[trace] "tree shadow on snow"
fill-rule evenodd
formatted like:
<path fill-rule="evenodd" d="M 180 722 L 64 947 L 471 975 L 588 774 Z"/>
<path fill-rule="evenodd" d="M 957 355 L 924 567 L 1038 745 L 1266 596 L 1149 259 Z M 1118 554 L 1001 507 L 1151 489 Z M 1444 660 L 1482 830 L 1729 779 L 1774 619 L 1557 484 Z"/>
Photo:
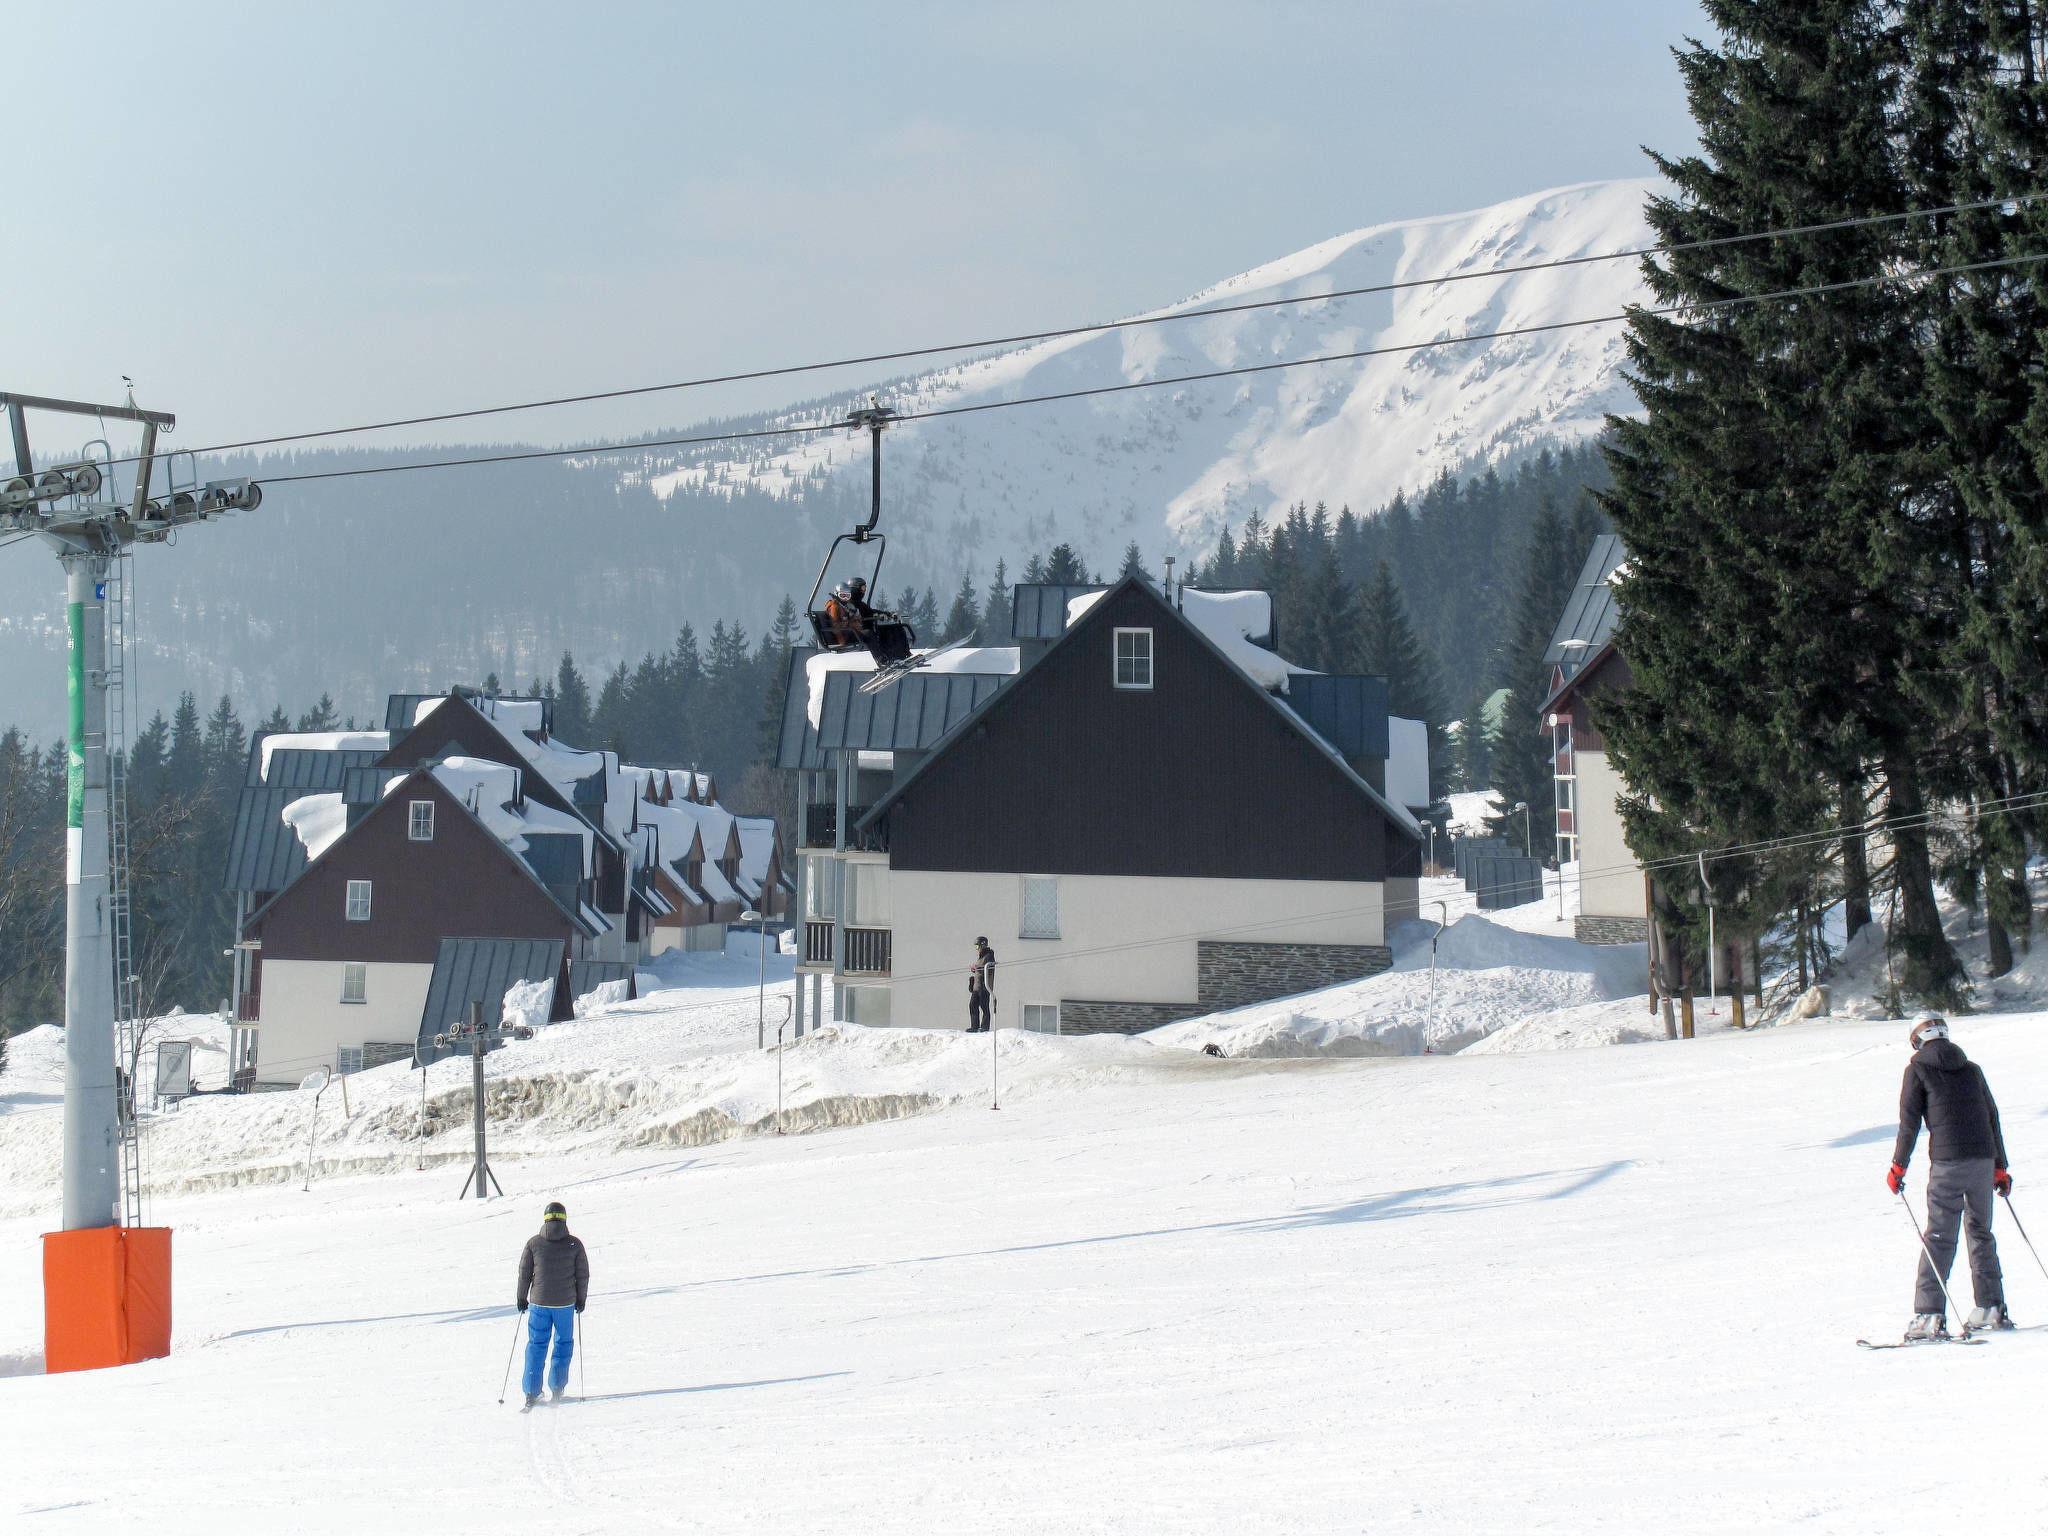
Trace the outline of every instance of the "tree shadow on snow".
<path fill-rule="evenodd" d="M 1808 1149 L 1815 1145 L 1829 1149 L 1839 1149 L 1893 1142 L 1899 1128 L 1895 1122 L 1844 1134 L 1823 1143 L 1809 1145 Z"/>

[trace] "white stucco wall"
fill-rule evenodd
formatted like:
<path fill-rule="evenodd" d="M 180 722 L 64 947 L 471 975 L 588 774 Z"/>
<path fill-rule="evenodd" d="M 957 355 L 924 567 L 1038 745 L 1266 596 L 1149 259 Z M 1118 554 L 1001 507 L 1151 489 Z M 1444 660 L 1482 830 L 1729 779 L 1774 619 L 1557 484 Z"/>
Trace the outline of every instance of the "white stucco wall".
<path fill-rule="evenodd" d="M 1625 785 L 1604 752 L 1581 750 L 1576 753 L 1578 853 L 1582 881 L 1580 911 L 1587 916 L 1639 917 L 1646 916 L 1644 877 L 1639 865 L 1626 843 L 1616 802 Z"/>
<path fill-rule="evenodd" d="M 369 963 L 363 1004 L 342 1004 L 343 963 L 338 961 L 264 961 L 261 972 L 261 1019 L 258 1035 L 258 1081 L 297 1083 L 318 1066 L 334 1067 L 338 1047 L 357 1047 L 371 1041 L 410 1042 L 416 1039 L 433 968 L 430 964 Z"/>
<path fill-rule="evenodd" d="M 1202 938 L 1255 942 L 1385 943 L 1382 886 L 1376 882 L 1256 881 L 1087 876 L 1059 876 L 1059 940 L 1019 939 L 1022 881 L 1018 875 L 890 871 L 888 878 L 893 939 L 890 1023 L 901 1026 L 965 1027 L 967 974 L 977 935 L 987 934 L 998 960 L 997 994 L 1003 1023 L 1017 1024 L 1021 1005 L 1071 999 L 1190 1003 L 1198 998 L 1197 941 Z"/>

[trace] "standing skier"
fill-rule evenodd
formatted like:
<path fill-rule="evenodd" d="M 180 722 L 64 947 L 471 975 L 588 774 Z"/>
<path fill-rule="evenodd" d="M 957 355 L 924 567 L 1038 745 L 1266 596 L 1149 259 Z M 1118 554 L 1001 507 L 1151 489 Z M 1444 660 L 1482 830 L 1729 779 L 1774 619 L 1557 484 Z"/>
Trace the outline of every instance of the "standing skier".
<path fill-rule="evenodd" d="M 559 1401 L 565 1392 L 574 1345 L 575 1315 L 585 1310 L 590 1272 L 584 1245 L 568 1231 L 565 1207 L 558 1200 L 545 1206 L 541 1231 L 527 1241 L 520 1258 L 515 1303 L 528 1318 L 526 1355 L 523 1376 L 525 1407 L 532 1408 L 539 1399 L 544 1364 L 548 1365 L 550 1401 Z"/>
<path fill-rule="evenodd" d="M 1926 1248 L 1918 1267 L 1914 1315 L 1907 1339 L 1939 1338 L 1946 1336 L 1945 1284 L 1956 1254 L 1959 1222 L 1968 1239 L 1975 1305 L 1966 1322 L 1967 1331 L 2013 1327 L 2004 1305 L 2002 1274 L 1992 1233 L 1994 1194 L 2009 1194 L 2012 1186 L 1997 1108 L 1983 1073 L 1949 1037 L 1949 1027 L 1939 1016 L 1921 1018 L 1909 1037 L 1915 1053 L 1906 1069 L 1901 1094 L 1899 1132 L 1886 1184 L 1895 1194 L 1901 1192 L 1907 1166 L 1924 1120 L 1929 1136 Z"/>
<path fill-rule="evenodd" d="M 970 1015 L 968 1032 L 987 1032 L 990 1028 L 990 1018 L 996 959 L 985 935 L 976 938 L 976 957 L 970 969 L 968 990 Z"/>

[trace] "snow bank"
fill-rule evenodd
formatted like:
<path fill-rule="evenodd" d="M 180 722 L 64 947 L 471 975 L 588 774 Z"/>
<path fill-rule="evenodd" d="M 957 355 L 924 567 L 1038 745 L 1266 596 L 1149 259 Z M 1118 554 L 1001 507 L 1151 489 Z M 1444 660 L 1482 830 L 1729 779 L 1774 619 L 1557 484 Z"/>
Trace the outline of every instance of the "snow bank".
<path fill-rule="evenodd" d="M 313 733 L 306 732 L 278 733 L 266 736 L 261 741 L 259 774 L 267 781 L 274 753 L 282 750 L 333 751 L 387 751 L 390 745 L 390 734 L 385 731 L 337 731 Z"/>
<path fill-rule="evenodd" d="M 1470 915 L 1449 926 L 1438 943 L 1434 1010 L 1431 1005 L 1429 922 L 1404 923 L 1394 931 L 1395 964 L 1386 972 L 1287 1000 L 1202 1016 L 1153 1030 L 1143 1037 L 1159 1044 L 1197 1049 L 1214 1043 L 1227 1056 L 1272 1057 L 1407 1055 L 1456 1051 L 1525 1020 L 1629 996 L 1641 987 L 1644 946 L 1587 946 L 1568 939 L 1524 933 L 1485 916 Z"/>
<path fill-rule="evenodd" d="M 304 848 L 309 862 L 317 859 L 347 831 L 347 807 L 340 792 L 312 794 L 287 802 L 280 813 L 283 823 L 292 830 Z"/>
<path fill-rule="evenodd" d="M 506 990 L 501 1009 L 501 1021 L 507 1027 L 541 1028 L 548 1024 L 556 982 L 552 977 L 538 980 L 515 983 Z"/>

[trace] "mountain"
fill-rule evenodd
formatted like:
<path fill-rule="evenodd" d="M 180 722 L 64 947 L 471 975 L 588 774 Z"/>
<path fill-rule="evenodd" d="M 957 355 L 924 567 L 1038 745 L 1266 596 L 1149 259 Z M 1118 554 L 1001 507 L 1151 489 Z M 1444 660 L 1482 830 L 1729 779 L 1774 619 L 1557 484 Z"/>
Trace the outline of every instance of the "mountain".
<path fill-rule="evenodd" d="M 139 711 L 169 706 L 184 687 L 207 699 L 229 692 L 250 718 L 281 702 L 295 713 L 327 691 L 344 714 L 369 715 L 389 690 L 430 689 L 495 670 L 508 685 L 550 673 L 566 648 L 592 673 L 671 645 L 685 622 L 704 640 L 716 619 L 740 620 L 754 639 L 784 592 L 806 596 L 831 537 L 866 512 L 869 467 L 865 437 L 834 431 L 791 438 L 270 486 L 260 510 L 136 558 Z M 1147 557 L 1206 554 L 1222 527 L 1303 499 L 1368 510 L 1436 478 L 1597 434 L 1606 413 L 1632 410 L 1618 325 L 1568 330 L 902 424 L 885 439 L 886 588 L 987 584 L 1000 557 L 1015 576 L 1027 556 L 1068 540 L 1094 565 L 1112 567 L 1133 538 Z M 704 428 L 735 431 L 839 419 L 873 393 L 902 412 L 950 408 L 1606 315 L 1643 296 L 1636 262 L 1622 260 L 1046 341 Z M 1156 314 L 1609 252 L 1649 243 L 1641 208 L 1651 182 L 1618 180 L 1547 191 L 1469 213 L 1379 225 L 1336 237 L 1185 298 Z M 0 718 L 54 736 L 63 713 L 61 581 L 55 560 L 29 542 L 0 553 Z M 204 475 L 283 476 L 404 462 L 419 451 L 325 449 L 209 461 Z"/>

